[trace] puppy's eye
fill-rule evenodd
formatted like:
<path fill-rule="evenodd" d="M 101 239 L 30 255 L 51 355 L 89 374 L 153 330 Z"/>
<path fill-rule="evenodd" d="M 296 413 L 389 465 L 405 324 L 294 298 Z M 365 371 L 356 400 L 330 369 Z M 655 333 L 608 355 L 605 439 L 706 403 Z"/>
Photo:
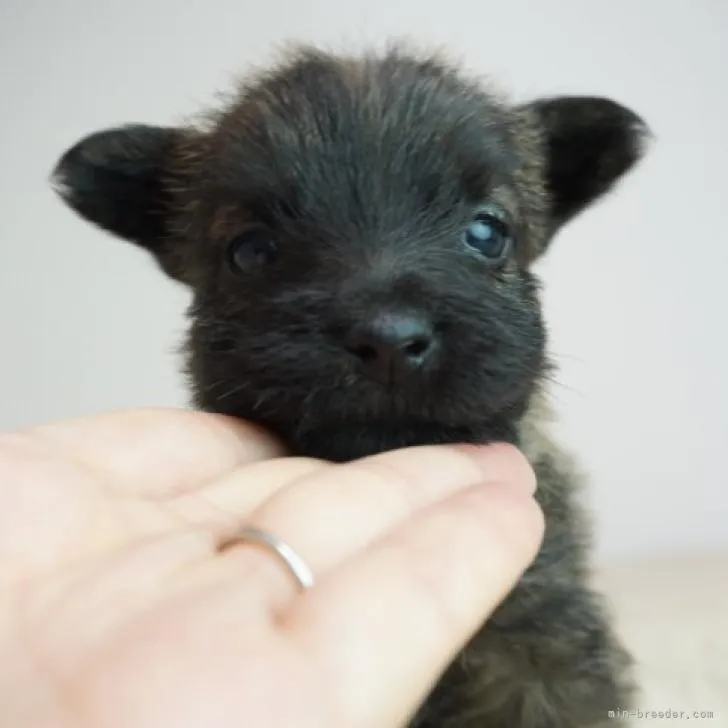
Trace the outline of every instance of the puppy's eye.
<path fill-rule="evenodd" d="M 269 264 L 276 258 L 277 248 L 270 232 L 263 228 L 256 228 L 245 232 L 237 236 L 230 242 L 228 252 L 229 260 L 234 267 L 244 270 Z"/>
<path fill-rule="evenodd" d="M 475 250 L 490 262 L 495 263 L 503 261 L 510 251 L 512 240 L 509 227 L 502 214 L 494 208 L 484 208 L 478 212 L 474 220 L 468 225 L 463 234 L 463 239 L 466 245 Z"/>

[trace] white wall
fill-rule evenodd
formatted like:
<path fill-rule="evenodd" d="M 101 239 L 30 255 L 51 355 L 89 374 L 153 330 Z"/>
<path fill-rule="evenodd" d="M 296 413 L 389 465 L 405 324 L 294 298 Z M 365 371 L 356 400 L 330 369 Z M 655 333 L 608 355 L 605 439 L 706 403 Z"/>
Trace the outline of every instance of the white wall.
<path fill-rule="evenodd" d="M 76 138 L 98 127 L 125 121 L 171 122 L 210 100 L 250 63 L 265 62 L 272 44 L 292 37 L 354 47 L 402 34 L 449 47 L 475 68 L 494 74 L 520 97 L 551 92 L 605 93 L 634 106 L 652 124 L 657 138 L 649 159 L 610 200 L 567 229 L 543 266 L 554 350 L 562 369 L 554 394 L 565 437 L 591 472 L 601 557 L 727 544 L 728 347 L 725 322 L 728 311 L 727 171 L 728 167 L 728 4 L 723 0 L 530 0 L 105 0 L 1 0 L 0 19 L 0 428 L 123 406 L 186 403 L 174 350 L 183 327 L 184 292 L 162 277 L 143 254 L 92 230 L 55 200 L 45 181 L 57 155 Z"/>

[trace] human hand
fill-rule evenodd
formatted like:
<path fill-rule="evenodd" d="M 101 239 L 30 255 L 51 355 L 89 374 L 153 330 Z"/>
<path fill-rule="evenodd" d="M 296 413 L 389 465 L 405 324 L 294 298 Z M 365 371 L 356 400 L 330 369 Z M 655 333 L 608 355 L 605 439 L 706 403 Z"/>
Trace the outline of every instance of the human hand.
<path fill-rule="evenodd" d="M 506 595 L 537 552 L 543 528 L 541 513 L 533 501 L 534 475 L 522 456 L 510 447 L 437 446 L 398 451 L 343 465 L 286 456 L 276 442 L 250 425 L 217 415 L 170 410 L 143 410 L 84 418 L 0 436 L 0 728 L 240 728 L 394 728 L 405 724 L 456 653 Z M 312 588 L 302 591 L 274 554 L 247 543 L 220 551 L 219 544 L 245 522 L 264 528 L 290 544 L 309 564 L 317 580 Z"/>

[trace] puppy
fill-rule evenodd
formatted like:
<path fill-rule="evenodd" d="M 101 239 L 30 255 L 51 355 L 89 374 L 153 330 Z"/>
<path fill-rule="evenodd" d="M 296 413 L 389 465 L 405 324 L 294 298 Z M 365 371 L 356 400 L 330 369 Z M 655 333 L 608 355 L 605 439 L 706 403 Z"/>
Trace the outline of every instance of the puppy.
<path fill-rule="evenodd" d="M 58 160 L 53 182 L 67 204 L 85 220 L 148 251 L 166 274 L 191 289 L 186 364 L 196 407 L 256 421 L 279 435 L 295 453 L 343 461 L 402 446 L 460 441 L 508 441 L 520 447 L 534 467 L 547 526 L 540 554 L 509 597 L 451 665 L 411 723 L 412 728 L 595 728 L 614 724 L 607 711 L 629 707 L 634 688 L 630 658 L 613 633 L 603 599 L 589 587 L 589 525 L 578 501 L 580 478 L 570 460 L 548 436 L 543 386 L 551 370 L 537 280 L 530 268 L 566 224 L 609 191 L 642 157 L 649 129 L 634 111 L 601 97 L 554 97 L 515 105 L 447 60 L 397 47 L 351 57 L 298 46 L 273 68 L 242 85 L 225 105 L 196 123 L 178 127 L 131 125 L 99 131 L 76 142 Z"/>

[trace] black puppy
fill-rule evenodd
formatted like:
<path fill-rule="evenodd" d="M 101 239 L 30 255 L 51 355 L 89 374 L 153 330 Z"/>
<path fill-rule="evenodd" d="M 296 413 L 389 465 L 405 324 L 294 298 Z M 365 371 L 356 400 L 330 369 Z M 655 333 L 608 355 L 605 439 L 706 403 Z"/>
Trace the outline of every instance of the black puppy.
<path fill-rule="evenodd" d="M 536 280 L 529 268 L 563 225 L 608 191 L 641 157 L 649 131 L 636 113 L 606 98 L 558 97 L 515 106 L 441 59 L 399 49 L 357 57 L 337 56 L 304 47 L 239 90 L 229 104 L 197 124 L 178 128 L 135 125 L 100 131 L 81 140 L 60 158 L 54 184 L 69 206 L 90 222 L 151 252 L 166 274 L 190 287 L 193 294 L 187 362 L 197 407 L 257 421 L 276 432 L 298 453 L 341 461 L 401 446 L 452 441 L 511 441 L 525 452 L 538 474 L 538 496 L 548 523 L 538 559 L 489 622 L 452 665 L 412 723 L 419 728 L 592 728 L 609 725 L 608 711 L 629 706 L 633 689 L 629 657 L 614 636 L 602 600 L 588 585 L 589 527 L 577 501 L 579 480 L 571 462 L 548 437 L 542 387 L 550 368 Z"/>

